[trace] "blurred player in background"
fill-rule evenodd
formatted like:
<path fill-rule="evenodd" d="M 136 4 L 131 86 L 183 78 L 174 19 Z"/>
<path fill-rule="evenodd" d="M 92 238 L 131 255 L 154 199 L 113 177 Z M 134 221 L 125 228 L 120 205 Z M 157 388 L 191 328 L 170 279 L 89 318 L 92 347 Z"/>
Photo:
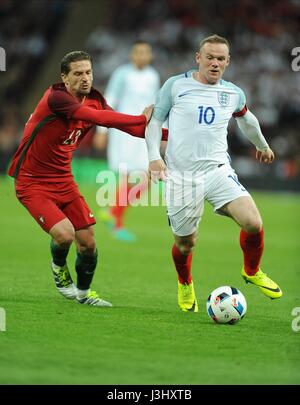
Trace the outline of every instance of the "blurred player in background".
<path fill-rule="evenodd" d="M 133 241 L 136 239 L 135 235 L 124 227 L 124 215 L 130 203 L 128 196 L 132 185 L 128 182 L 128 175 L 133 171 L 137 171 L 148 172 L 148 157 L 146 144 L 144 139 L 130 137 L 126 134 L 116 129 L 109 129 L 109 137 L 106 128 L 99 127 L 94 139 L 94 144 L 97 149 L 103 149 L 107 144 L 107 156 L 109 169 L 120 175 L 119 180 L 119 186 L 116 191 L 115 205 L 111 207 L 109 211 L 99 209 L 99 218 L 112 228 L 114 234 L 117 239 L 127 241 Z M 138 41 L 133 44 L 130 53 L 130 63 L 118 67 L 112 74 L 107 86 L 105 93 L 105 97 L 108 103 L 117 111 L 129 114 L 134 114 L 140 111 L 146 106 L 154 103 L 160 86 L 160 80 L 158 72 L 149 64 L 152 62 L 153 56 L 152 49 L 149 43 L 142 41 Z M 139 187 L 140 192 L 136 197 L 140 199 L 140 194 L 147 189 L 149 183 L 145 181 L 146 176 L 144 176 L 144 180 L 140 182 Z"/>
<path fill-rule="evenodd" d="M 259 269 L 264 245 L 264 231 L 261 217 L 253 200 L 245 188 L 240 184 L 236 175 L 230 164 L 230 159 L 227 150 L 227 125 L 232 116 L 236 118 L 239 128 L 256 147 L 257 151 L 256 156 L 259 161 L 268 164 L 272 163 L 274 155 L 261 132 L 258 120 L 247 108 L 245 94 L 239 87 L 222 79 L 224 72 L 230 61 L 229 44 L 225 38 L 214 35 L 203 40 L 196 55 L 196 61 L 200 68 L 171 78 L 167 80 L 160 91 L 153 115 L 146 131 L 146 138 L 149 154 L 149 169 L 154 181 L 158 178 L 166 180 L 166 197 L 169 221 L 175 240 L 172 250 L 173 259 L 178 275 L 178 305 L 184 311 L 198 312 L 198 306 L 193 284 L 191 271 L 192 261 L 192 251 L 197 239 L 197 228 L 202 216 L 205 198 L 213 207 L 215 212 L 231 217 L 241 228 L 240 235 L 240 244 L 244 257 L 244 265 L 242 269 L 242 276 L 246 281 L 254 284 L 267 296 L 273 299 L 281 297 L 282 293 L 278 285 Z M 166 165 L 160 155 L 161 126 L 168 116 L 169 138 L 166 153 Z"/>
<path fill-rule="evenodd" d="M 100 307 L 112 305 L 108 302 L 101 299 L 96 292 L 89 290 L 97 265 L 97 251 L 92 224 L 96 223 L 94 216 L 79 191 L 71 171 L 71 162 L 73 153 L 87 133 L 97 125 L 116 127 L 136 136 L 144 136 L 145 127 L 153 108 L 145 108 L 143 115 L 134 116 L 114 112 L 99 92 L 92 87 L 93 74 L 91 58 L 86 52 L 75 51 L 65 55 L 61 63 L 61 76 L 63 83 L 54 84 L 47 89 L 25 126 L 23 137 L 9 169 L 9 175 L 15 178 L 16 196 L 37 222 L 51 237 L 52 269 L 55 283 L 59 292 L 67 298 L 76 300 L 80 303 Z M 77 254 L 76 263 L 77 287 L 73 283 L 66 260 L 72 242 L 76 242 Z"/>

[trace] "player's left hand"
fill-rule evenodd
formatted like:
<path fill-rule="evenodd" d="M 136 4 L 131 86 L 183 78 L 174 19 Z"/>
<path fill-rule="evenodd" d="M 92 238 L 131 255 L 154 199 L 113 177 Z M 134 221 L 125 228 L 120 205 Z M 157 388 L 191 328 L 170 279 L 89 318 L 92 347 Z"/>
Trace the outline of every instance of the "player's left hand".
<path fill-rule="evenodd" d="M 147 122 L 147 124 L 150 120 L 151 119 L 154 107 L 153 103 L 152 105 L 149 106 L 144 109 L 142 114 L 146 116 Z"/>
<path fill-rule="evenodd" d="M 274 156 L 274 152 L 269 148 L 264 149 L 266 150 L 260 151 L 256 150 L 256 159 L 259 160 L 260 163 L 266 163 L 268 164 L 272 163 L 275 157 Z"/>

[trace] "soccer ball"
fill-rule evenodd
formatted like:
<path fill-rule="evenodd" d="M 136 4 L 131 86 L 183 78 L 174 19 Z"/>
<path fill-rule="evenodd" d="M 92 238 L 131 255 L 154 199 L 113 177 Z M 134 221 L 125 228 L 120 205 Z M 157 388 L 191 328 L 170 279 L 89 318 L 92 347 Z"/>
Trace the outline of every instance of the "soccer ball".
<path fill-rule="evenodd" d="M 236 288 L 228 286 L 222 286 L 212 291 L 208 298 L 207 303 L 207 310 L 209 317 L 213 319 L 215 322 L 225 324 L 234 324 L 241 320 L 246 313 L 247 309 L 247 305 L 246 300 L 243 294 Z"/>

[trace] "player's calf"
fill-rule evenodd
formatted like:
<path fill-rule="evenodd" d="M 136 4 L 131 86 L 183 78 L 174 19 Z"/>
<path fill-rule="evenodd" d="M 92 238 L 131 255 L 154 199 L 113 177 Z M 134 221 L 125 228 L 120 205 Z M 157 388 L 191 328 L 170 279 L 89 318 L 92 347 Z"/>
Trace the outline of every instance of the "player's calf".
<path fill-rule="evenodd" d="M 89 290 L 96 269 L 98 257 L 98 253 L 96 249 L 92 254 L 85 254 L 88 252 L 81 253 L 77 252 L 75 267 L 77 275 L 77 285 L 78 289 L 83 290 Z"/>

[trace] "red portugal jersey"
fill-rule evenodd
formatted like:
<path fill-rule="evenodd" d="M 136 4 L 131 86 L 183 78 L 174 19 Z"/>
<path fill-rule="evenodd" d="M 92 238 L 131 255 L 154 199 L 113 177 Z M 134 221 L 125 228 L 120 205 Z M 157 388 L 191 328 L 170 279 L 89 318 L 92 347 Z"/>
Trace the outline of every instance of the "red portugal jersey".
<path fill-rule="evenodd" d="M 96 89 L 92 88 L 89 94 L 82 103 L 68 92 L 64 83 L 53 85 L 47 89 L 25 126 L 23 137 L 10 165 L 8 174 L 13 177 L 24 180 L 29 178 L 41 181 L 63 182 L 73 177 L 71 171 L 71 162 L 73 153 L 88 132 L 96 125 L 120 128 L 138 129 L 138 133 L 144 134 L 146 119 L 145 115 L 133 116 L 114 112 L 106 102 L 104 98 Z"/>

